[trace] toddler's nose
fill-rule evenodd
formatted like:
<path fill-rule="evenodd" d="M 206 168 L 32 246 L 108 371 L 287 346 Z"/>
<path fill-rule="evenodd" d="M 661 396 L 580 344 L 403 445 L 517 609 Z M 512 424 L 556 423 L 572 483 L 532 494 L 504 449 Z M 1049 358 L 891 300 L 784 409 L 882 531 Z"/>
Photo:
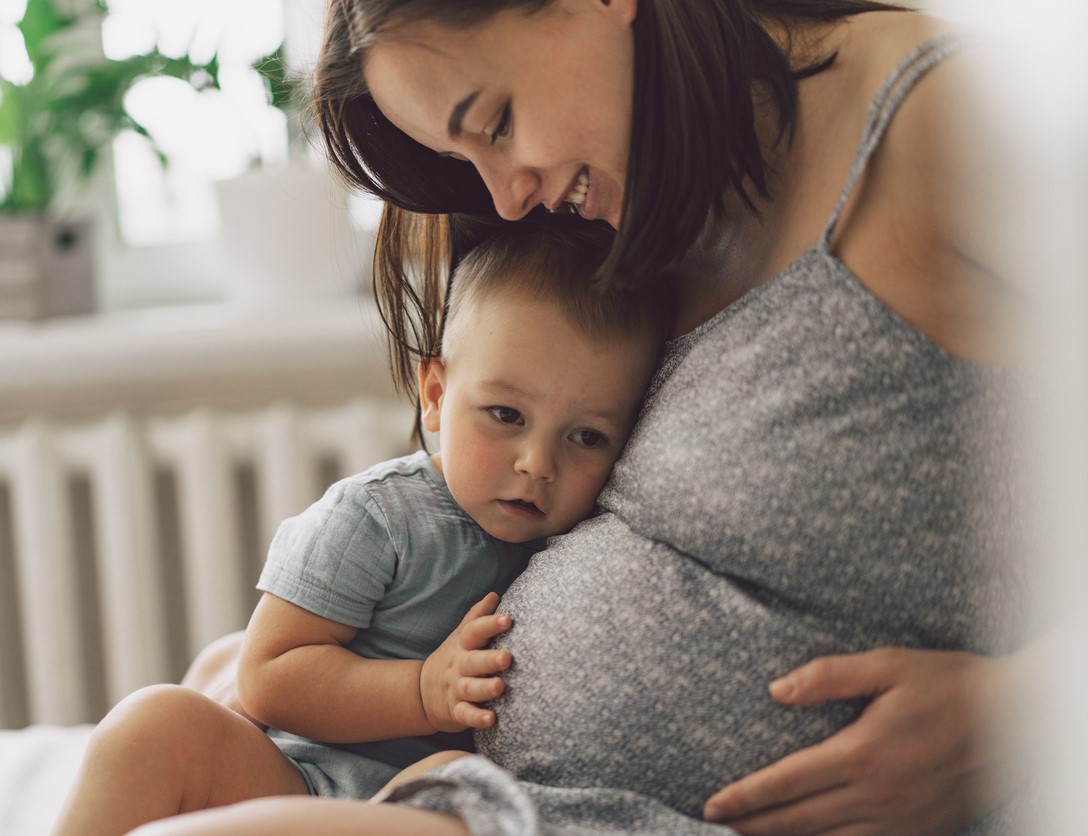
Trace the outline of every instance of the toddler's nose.
<path fill-rule="evenodd" d="M 526 474 L 533 479 L 540 479 L 546 481 L 554 480 L 556 472 L 556 466 L 555 455 L 550 444 L 542 442 L 530 442 L 522 446 L 515 465 L 517 472 Z"/>

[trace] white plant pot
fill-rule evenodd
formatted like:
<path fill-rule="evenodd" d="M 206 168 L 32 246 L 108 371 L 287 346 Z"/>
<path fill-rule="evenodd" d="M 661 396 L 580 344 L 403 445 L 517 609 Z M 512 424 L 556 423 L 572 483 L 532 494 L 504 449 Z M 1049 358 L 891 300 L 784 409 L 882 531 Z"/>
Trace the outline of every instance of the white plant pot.
<path fill-rule="evenodd" d="M 61 221 L 39 213 L 0 213 L 0 319 L 40 319 L 50 317 L 91 313 L 95 308 L 95 267 L 92 236 L 92 224 L 89 220 Z"/>
<path fill-rule="evenodd" d="M 327 170 L 299 166 L 270 171 L 259 170 L 217 184 L 221 221 L 221 240 L 229 275 L 228 295 L 236 302 L 259 307 L 290 305 L 326 299 L 355 300 L 362 286 L 369 283 L 369 270 L 372 258 L 373 237 L 359 231 L 351 221 L 346 192 Z"/>

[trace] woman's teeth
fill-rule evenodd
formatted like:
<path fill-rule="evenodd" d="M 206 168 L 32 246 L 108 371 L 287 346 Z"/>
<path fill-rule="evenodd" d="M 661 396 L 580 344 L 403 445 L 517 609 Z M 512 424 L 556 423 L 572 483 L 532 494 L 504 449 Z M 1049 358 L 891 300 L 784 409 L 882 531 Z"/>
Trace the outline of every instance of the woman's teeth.
<path fill-rule="evenodd" d="M 580 205 L 584 203 L 588 192 L 590 180 L 588 172 L 584 170 L 579 173 L 577 181 L 569 194 L 564 199 L 565 202 L 576 205 Z"/>

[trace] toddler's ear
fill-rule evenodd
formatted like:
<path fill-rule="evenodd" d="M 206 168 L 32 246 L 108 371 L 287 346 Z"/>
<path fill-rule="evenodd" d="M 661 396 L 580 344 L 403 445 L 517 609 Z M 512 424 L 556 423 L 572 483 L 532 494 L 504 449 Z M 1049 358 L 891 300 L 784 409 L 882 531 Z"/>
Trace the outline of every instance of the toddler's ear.
<path fill-rule="evenodd" d="M 424 429 L 429 432 L 435 433 L 440 431 L 440 416 L 445 384 L 445 367 L 441 360 L 437 358 L 420 360 L 418 371 L 418 387 L 420 399 L 421 422 Z"/>

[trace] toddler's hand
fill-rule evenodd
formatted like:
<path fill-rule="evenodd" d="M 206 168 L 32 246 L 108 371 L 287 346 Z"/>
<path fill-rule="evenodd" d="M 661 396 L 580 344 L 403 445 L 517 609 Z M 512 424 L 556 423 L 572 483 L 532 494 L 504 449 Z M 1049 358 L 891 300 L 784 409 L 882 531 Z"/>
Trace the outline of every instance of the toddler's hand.
<path fill-rule="evenodd" d="M 426 716 L 437 731 L 452 732 L 472 728 L 488 728 L 495 723 L 495 712 L 481 708 L 476 704 L 498 697 L 506 689 L 503 680 L 496 674 L 509 668 L 513 657 L 506 651 L 485 649 L 492 638 L 509 629 L 513 621 L 508 614 L 494 614 L 500 599 L 493 591 L 470 609 L 456 629 L 424 662 L 420 678 L 421 695 Z"/>

